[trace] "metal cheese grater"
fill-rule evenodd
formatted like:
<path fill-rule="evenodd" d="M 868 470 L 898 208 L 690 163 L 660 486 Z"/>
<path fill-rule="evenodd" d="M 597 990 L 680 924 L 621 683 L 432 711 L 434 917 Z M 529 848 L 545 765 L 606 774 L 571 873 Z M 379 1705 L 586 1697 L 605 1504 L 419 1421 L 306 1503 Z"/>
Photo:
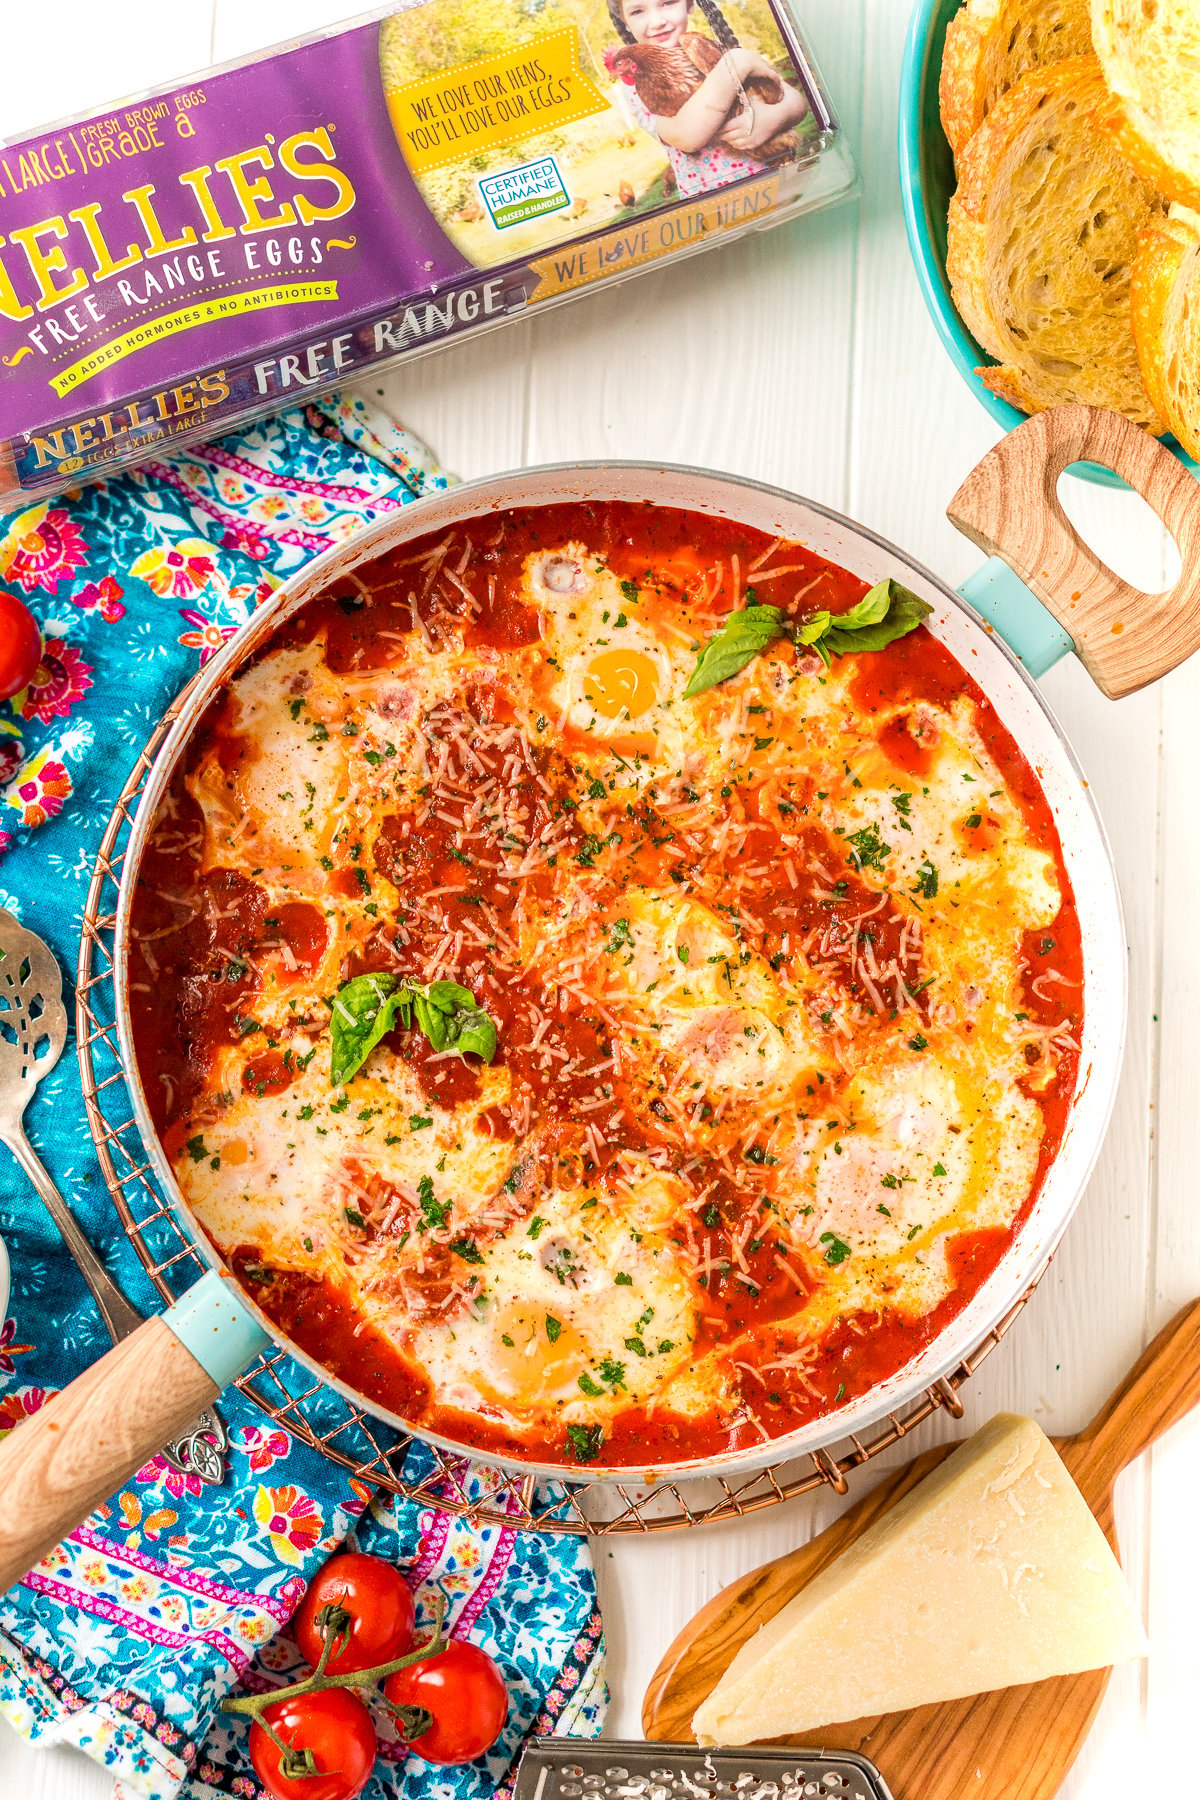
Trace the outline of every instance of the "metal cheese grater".
<path fill-rule="evenodd" d="M 845 1751 L 759 1748 L 703 1751 L 694 1745 L 548 1738 L 528 1745 L 518 1769 L 512 1800 L 892 1800 L 888 1789 L 876 1768 L 864 1757 Z"/>

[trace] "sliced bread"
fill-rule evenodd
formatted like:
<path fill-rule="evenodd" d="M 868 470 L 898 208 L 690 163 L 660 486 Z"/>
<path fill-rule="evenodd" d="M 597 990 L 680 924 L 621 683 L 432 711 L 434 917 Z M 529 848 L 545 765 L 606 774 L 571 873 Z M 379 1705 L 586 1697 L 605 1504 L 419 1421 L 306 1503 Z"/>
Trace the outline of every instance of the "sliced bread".
<path fill-rule="evenodd" d="M 1162 208 L 1158 198 L 1095 127 L 1095 115 L 1106 94 L 1097 58 L 1081 56 L 1023 76 L 991 112 L 963 152 L 960 186 L 950 206 L 947 266 L 956 305 L 975 338 L 1002 366 L 978 371 L 986 386 L 1028 413 L 1071 402 L 1110 407 L 1159 434 L 1164 429 L 1146 393 L 1134 348 L 1129 288 L 1139 233 Z"/>
<path fill-rule="evenodd" d="M 1089 0 L 966 0 L 947 30 L 940 80 L 940 100 L 943 129 L 957 159 L 987 114 L 1020 76 L 1026 72 L 1071 57 L 1087 54 L 1091 48 Z"/>
<path fill-rule="evenodd" d="M 1141 235 L 1132 281 L 1132 314 L 1135 342 L 1146 388 L 1159 414 L 1190 455 L 1200 461 L 1200 215 L 1176 204 L 1167 217 L 1153 220 Z"/>
<path fill-rule="evenodd" d="M 1109 99 L 1098 118 L 1136 170 L 1167 199 L 1200 208 L 1200 0 L 1091 0 L 1094 43 L 1109 91 Z"/>

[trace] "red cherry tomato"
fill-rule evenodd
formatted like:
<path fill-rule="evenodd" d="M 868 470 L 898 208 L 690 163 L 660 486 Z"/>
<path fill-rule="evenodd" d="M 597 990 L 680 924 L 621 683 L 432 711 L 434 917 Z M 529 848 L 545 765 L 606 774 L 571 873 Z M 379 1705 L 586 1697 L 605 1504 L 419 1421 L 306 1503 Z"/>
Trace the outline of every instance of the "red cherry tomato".
<path fill-rule="evenodd" d="M 367 1669 L 404 1655 L 413 1644 L 415 1612 L 411 1590 L 398 1570 L 380 1558 L 349 1551 L 328 1561 L 310 1583 L 293 1623 L 293 1635 L 305 1659 L 315 1668 L 321 1654 L 322 1636 L 316 1622 L 317 1613 L 328 1604 L 338 1606 L 349 1615 L 349 1641 L 340 1652 L 335 1652 L 326 1666 L 330 1673 L 345 1674 Z"/>
<path fill-rule="evenodd" d="M 293 1749 L 312 1751 L 317 1773 L 289 1775 L 282 1772 L 283 1753 L 257 1721 L 252 1725 L 249 1742 L 250 1758 L 260 1781 L 277 1800 L 354 1800 L 367 1783 L 375 1762 L 377 1742 L 374 1726 L 366 1708 L 348 1689 L 332 1688 L 293 1699 L 286 1698 L 265 1710 L 264 1718 Z"/>
<path fill-rule="evenodd" d="M 434 1719 L 428 1730 L 413 1739 L 412 1748 L 426 1761 L 450 1766 L 470 1762 L 484 1753 L 498 1738 L 508 1714 L 508 1694 L 499 1669 L 487 1653 L 468 1641 L 451 1640 L 444 1651 L 390 1675 L 384 1683 L 384 1694 L 394 1705 L 426 1709 Z"/>
<path fill-rule="evenodd" d="M 41 661 L 42 643 L 40 630 L 30 610 L 16 595 L 0 589 L 0 700 L 7 700 L 27 686 Z"/>

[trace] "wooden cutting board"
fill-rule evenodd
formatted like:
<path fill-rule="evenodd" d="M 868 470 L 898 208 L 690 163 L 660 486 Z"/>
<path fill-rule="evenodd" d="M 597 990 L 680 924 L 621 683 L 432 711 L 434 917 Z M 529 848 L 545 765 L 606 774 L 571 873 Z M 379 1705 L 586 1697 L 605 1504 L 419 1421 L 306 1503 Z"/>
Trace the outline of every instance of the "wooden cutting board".
<path fill-rule="evenodd" d="M 898 1800 L 1052 1800 L 1083 1744 L 1112 1673 L 1107 1669 L 823 1728 L 819 1734 L 775 1740 L 859 1751 L 875 1762 Z M 689 1624 L 665 1653 L 648 1687 L 643 1706 L 643 1727 L 648 1740 L 693 1741 L 692 1718 L 744 1642 L 873 1522 L 906 1494 L 955 1446 L 944 1445 L 887 1474 L 874 1489 L 811 1543 L 742 1577 L 718 1594 Z M 1148 1348 L 1130 1374 L 1084 1432 L 1054 1442 L 1114 1549 L 1113 1485 L 1118 1474 L 1200 1401 L 1200 1299 L 1181 1311 Z"/>

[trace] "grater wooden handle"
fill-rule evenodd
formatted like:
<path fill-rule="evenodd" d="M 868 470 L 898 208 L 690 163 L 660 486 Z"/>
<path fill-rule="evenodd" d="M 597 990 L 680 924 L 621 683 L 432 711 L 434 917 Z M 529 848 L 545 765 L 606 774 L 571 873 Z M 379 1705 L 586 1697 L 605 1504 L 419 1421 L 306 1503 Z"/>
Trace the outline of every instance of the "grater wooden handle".
<path fill-rule="evenodd" d="M 1182 1309 L 1156 1337 L 1123 1382 L 1084 1431 L 1070 1441 L 1068 1460 L 1072 1475 L 1093 1510 L 1099 1511 L 1119 1473 L 1200 1402 L 1200 1299 Z"/>

